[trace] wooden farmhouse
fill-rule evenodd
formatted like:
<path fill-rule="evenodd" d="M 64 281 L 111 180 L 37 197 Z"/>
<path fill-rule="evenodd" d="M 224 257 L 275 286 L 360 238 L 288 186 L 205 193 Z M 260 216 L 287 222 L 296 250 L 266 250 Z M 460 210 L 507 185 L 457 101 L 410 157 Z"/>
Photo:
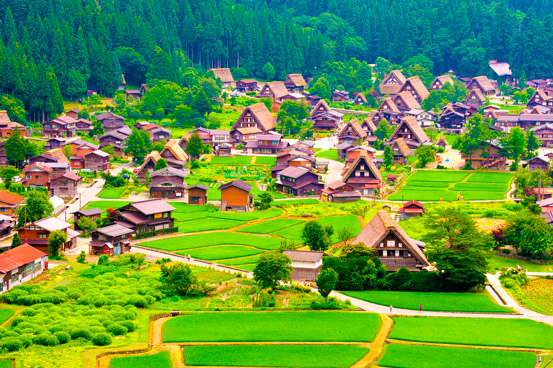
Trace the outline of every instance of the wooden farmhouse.
<path fill-rule="evenodd" d="M 391 142 L 390 145 L 394 158 L 394 165 L 408 165 L 408 157 L 413 155 L 411 150 L 403 138 L 398 138 Z"/>
<path fill-rule="evenodd" d="M 545 172 L 548 170 L 550 159 L 546 157 L 538 156 L 537 156 L 528 160 L 528 171 L 532 172 L 533 171 L 537 170 L 541 170 Z"/>
<path fill-rule="evenodd" d="M 193 205 L 203 205 L 207 203 L 207 192 L 209 188 L 209 187 L 199 184 L 191 186 L 190 185 L 187 189 L 188 193 L 188 204 Z"/>
<path fill-rule="evenodd" d="M 314 154 L 310 154 L 305 152 L 294 149 L 290 149 L 292 150 L 287 150 L 278 154 L 276 164 L 271 170 L 271 176 L 277 179 L 279 172 L 289 167 L 296 167 L 301 166 L 307 169 L 312 171 L 315 167 L 315 158 Z"/>
<path fill-rule="evenodd" d="M 355 201 L 360 200 L 362 196 L 360 192 L 351 185 L 345 183 L 339 180 L 329 183 L 326 188 L 321 191 L 321 201 L 326 201 L 338 203 L 352 202 Z"/>
<path fill-rule="evenodd" d="M 497 87 L 485 76 L 476 76 L 468 83 L 467 88 L 469 90 L 479 89 L 484 96 L 491 96 L 497 94 Z"/>
<path fill-rule="evenodd" d="M 458 103 L 453 104 L 449 103 L 449 104 L 445 106 L 440 115 L 438 119 L 438 125 L 444 130 L 450 133 L 455 134 L 462 134 L 464 131 L 464 126 L 467 120 L 472 114 L 476 112 L 476 109 L 466 104 Z"/>
<path fill-rule="evenodd" d="M 543 147 L 552 146 L 553 144 L 553 123 L 549 124 L 550 123 L 547 123 L 544 125 L 537 126 L 531 129 L 534 133 L 536 137 L 541 143 Z"/>
<path fill-rule="evenodd" d="M 307 84 L 305 80 L 302 75 L 303 74 L 289 74 L 284 82 L 285 86 L 290 93 L 303 93 L 305 88 L 307 88 Z"/>
<path fill-rule="evenodd" d="M 28 224 L 17 230 L 20 238 L 24 242 L 49 255 L 48 239 L 51 232 L 57 230 L 67 233 L 67 242 L 61 245 L 60 253 L 75 248 L 77 244 L 77 239 L 80 233 L 71 229 L 71 224 L 51 216 Z"/>
<path fill-rule="evenodd" d="M 292 279 L 296 281 L 314 281 L 318 275 L 322 266 L 322 259 L 325 254 L 324 252 L 291 250 L 286 250 L 282 252 L 292 260 L 291 266 L 293 267 Z"/>
<path fill-rule="evenodd" d="M 222 185 L 218 188 L 221 192 L 221 211 L 235 211 L 244 212 L 253 210 L 254 196 L 250 193 L 252 189 L 252 185 L 239 180 L 234 180 L 230 182 Z"/>
<path fill-rule="evenodd" d="M 232 86 L 234 84 L 234 80 L 231 72 L 229 68 L 212 68 L 214 69 L 208 69 L 214 73 L 215 77 L 220 79 L 224 88 Z"/>
<path fill-rule="evenodd" d="M 109 170 L 110 166 L 110 160 L 109 162 L 110 155 L 107 153 L 100 150 L 94 150 L 94 151 L 84 154 L 83 158 L 84 164 L 84 168 L 88 170 L 99 172 L 103 172 Z"/>
<path fill-rule="evenodd" d="M 370 248 L 375 248 L 377 251 L 377 256 L 388 271 L 396 271 L 403 267 L 407 268 L 410 271 L 420 271 L 421 269 L 430 265 L 424 253 L 424 243 L 411 239 L 386 210 L 380 210 L 354 240 L 352 243 L 357 244 L 361 243 Z"/>
<path fill-rule="evenodd" d="M 42 274 L 44 270 L 48 268 L 48 256 L 43 252 L 34 248 L 28 244 L 23 244 L 15 248 L 6 251 L 0 255 L 0 293 L 3 293 L 18 285 L 22 284 Z"/>
<path fill-rule="evenodd" d="M 532 128 L 530 129 L 538 128 L 542 128 L 542 136 L 543 134 L 547 135 L 547 129 L 542 127 L 549 125 L 549 126 L 553 125 L 553 114 L 549 113 L 545 114 L 531 114 L 509 115 L 502 115 L 497 117 L 496 121 L 496 125 L 500 127 L 505 128 L 519 127 L 523 129 Z M 542 143 L 547 141 L 549 137 L 543 136 L 544 139 Z"/>
<path fill-rule="evenodd" d="M 76 123 L 75 124 L 77 133 L 78 131 L 87 135 L 89 134 L 90 130 L 92 130 L 92 122 L 88 120 L 84 119 L 80 118 L 82 119 L 77 119 Z"/>
<path fill-rule="evenodd" d="M 46 150 L 54 149 L 63 147 L 63 146 L 66 141 L 64 138 L 58 137 L 53 137 L 48 139 L 46 144 L 44 148 Z"/>
<path fill-rule="evenodd" d="M 348 155 L 347 154 L 348 150 L 349 150 L 354 147 L 351 143 L 345 142 L 337 144 L 336 147 L 336 148 L 338 152 L 338 159 L 340 160 L 344 160 L 346 159 Z"/>
<path fill-rule="evenodd" d="M 95 116 L 96 120 L 100 121 L 103 128 L 104 128 L 105 132 L 109 132 L 115 130 L 125 127 L 125 123 L 124 122 L 125 118 L 115 114 L 111 112 L 106 112 L 99 115 Z"/>
<path fill-rule="evenodd" d="M 393 101 L 399 110 L 404 113 L 411 110 L 416 109 L 421 109 L 421 105 L 416 99 L 412 92 L 408 91 L 403 91 L 393 97 Z"/>
<path fill-rule="evenodd" d="M 324 186 L 324 184 L 319 182 L 319 176 L 308 169 L 301 166 L 291 166 L 279 172 L 277 176 L 277 189 L 282 192 L 292 194 L 295 196 L 318 195 Z"/>
<path fill-rule="evenodd" d="M 213 147 L 213 153 L 215 156 L 222 157 L 231 157 L 232 155 L 232 144 L 228 143 L 221 143 L 223 144 L 218 144 Z"/>
<path fill-rule="evenodd" d="M 431 90 L 441 90 L 441 88 L 443 88 L 446 83 L 450 83 L 452 85 L 454 84 L 453 80 L 450 75 L 443 75 L 436 77 L 433 81 L 431 85 Z"/>
<path fill-rule="evenodd" d="M 387 97 L 382 100 L 382 102 L 378 108 L 378 112 L 380 116 L 380 119 L 384 118 L 385 119 L 392 124 L 397 124 L 404 116 L 404 114 L 398 107 L 395 103 L 393 97 Z"/>
<path fill-rule="evenodd" d="M 243 79 L 241 80 L 236 82 L 236 89 L 240 92 L 244 93 L 249 92 L 255 92 L 257 89 L 258 84 L 257 80 L 251 79 Z"/>
<path fill-rule="evenodd" d="M 24 136 L 25 130 L 25 126 L 16 122 L 11 121 L 8 114 L 6 110 L 0 110 L 0 138 L 5 138 L 9 137 L 14 130 L 19 130 Z"/>
<path fill-rule="evenodd" d="M 258 134 L 265 134 L 273 130 L 278 126 L 275 118 L 267 108 L 264 103 L 256 103 L 245 108 L 238 120 L 233 126 L 230 133 L 232 138 L 237 142 L 246 143 L 251 140 L 256 140 Z"/>
<path fill-rule="evenodd" d="M 131 97 L 135 100 L 142 100 L 142 95 L 139 89 L 129 89 L 129 90 L 125 90 L 124 94 L 125 98 L 125 100 L 128 100 L 130 96 Z"/>
<path fill-rule="evenodd" d="M 0 191 L 0 214 L 8 216 L 12 216 L 16 215 L 19 208 L 21 204 L 25 199 L 25 197 L 9 192 L 4 191 Z"/>
<path fill-rule="evenodd" d="M 367 133 L 361 126 L 356 119 L 352 119 L 346 124 L 340 133 L 338 137 L 338 143 L 348 143 L 356 145 L 365 142 L 367 137 Z"/>
<path fill-rule="evenodd" d="M 146 173 L 150 174 L 154 171 L 155 165 L 160 158 L 161 158 L 160 154 L 156 151 L 152 151 L 145 157 L 144 161 L 141 166 L 137 169 L 136 170 L 136 177 L 143 183 L 147 182 L 146 181 Z"/>
<path fill-rule="evenodd" d="M 384 78 L 379 87 L 381 95 L 393 95 L 398 94 L 403 86 L 407 80 L 400 70 L 394 70 Z"/>
<path fill-rule="evenodd" d="M 418 76 L 414 76 L 407 79 L 404 84 L 400 90 L 400 93 L 406 91 L 410 92 L 418 103 L 421 104 L 429 95 L 429 91 Z"/>
<path fill-rule="evenodd" d="M 553 91 L 544 89 L 537 89 L 532 96 L 528 101 L 527 106 L 530 108 L 536 106 L 540 106 L 549 108 L 553 108 Z"/>
<path fill-rule="evenodd" d="M 131 247 L 131 239 L 134 234 L 133 230 L 127 227 L 117 224 L 112 224 L 105 227 L 99 228 L 92 233 L 91 237 L 91 241 L 89 245 L 89 255 L 101 255 L 105 254 L 111 256 L 115 256 L 123 254 L 130 251 Z"/>
<path fill-rule="evenodd" d="M 348 91 L 339 90 L 335 90 L 332 95 L 332 102 L 350 102 L 349 93 Z"/>
<path fill-rule="evenodd" d="M 374 122 L 375 118 L 378 114 L 375 110 L 372 119 L 370 116 L 364 119 L 361 123 L 361 127 L 366 134 L 366 141 L 367 141 L 369 145 L 373 146 L 377 140 L 376 134 L 375 133 L 377 129 L 378 123 L 381 119 L 379 118 L 377 119 L 377 123 Z"/>
<path fill-rule="evenodd" d="M 81 182 L 82 178 L 71 171 L 69 171 L 60 175 L 50 178 L 50 192 L 52 196 L 58 196 L 63 198 L 67 198 L 71 199 L 76 197 L 78 193 L 78 186 Z"/>
<path fill-rule="evenodd" d="M 100 220 L 101 219 L 101 215 L 103 211 L 96 208 L 92 208 L 94 209 L 80 210 L 73 213 L 74 219 L 74 226 L 75 230 L 81 230 L 78 224 L 81 218 L 85 217 L 95 222 Z"/>
<path fill-rule="evenodd" d="M 24 179 L 22 180 L 22 184 L 26 187 L 41 187 L 49 189 L 49 179 L 51 174 L 53 170 L 42 163 L 36 162 L 25 167 L 22 171 L 24 175 Z"/>
<path fill-rule="evenodd" d="M 189 159 L 188 155 L 180 146 L 178 140 L 170 140 L 165 144 L 164 149 L 160 152 L 160 157 L 165 159 L 168 165 L 169 166 L 179 170 L 184 170 Z"/>
<path fill-rule="evenodd" d="M 422 215 L 425 211 L 424 205 L 422 203 L 412 200 L 407 202 L 401 207 L 399 211 L 398 211 L 400 215 L 402 220 L 405 220 L 410 218 L 422 216 Z"/>
<path fill-rule="evenodd" d="M 382 187 L 382 176 L 366 151 L 361 151 L 356 159 L 348 166 L 346 166 L 342 173 L 342 181 L 347 184 L 351 185 L 355 190 L 359 190 L 364 197 L 376 197 Z"/>
<path fill-rule="evenodd" d="M 390 137 L 389 142 L 391 142 L 400 138 L 404 138 L 405 142 L 413 152 L 421 145 L 425 145 L 432 144 L 432 142 L 418 123 L 415 117 L 409 116 L 402 120 Z"/>
<path fill-rule="evenodd" d="M 360 93 L 354 93 L 354 98 L 353 103 L 358 106 L 361 105 L 365 105 L 368 103 L 367 99 L 364 94 Z"/>
<path fill-rule="evenodd" d="M 126 142 L 131 133 L 129 129 L 122 128 L 120 129 L 114 130 L 107 133 L 99 138 L 100 144 L 99 148 L 102 148 L 110 145 L 114 147 L 114 151 L 115 155 L 120 156 L 124 156 L 125 154 Z"/>
<path fill-rule="evenodd" d="M 187 175 L 184 171 L 176 169 L 172 167 L 167 167 L 154 171 L 150 175 L 151 183 L 149 184 L 150 192 L 150 196 L 154 198 L 169 198 L 167 199 L 183 198 L 187 184 L 184 181 Z"/>
<path fill-rule="evenodd" d="M 246 143 L 245 148 L 248 154 L 276 154 L 289 145 L 289 143 L 285 141 L 282 141 L 282 135 L 271 131 L 266 134 L 258 134 L 255 140 L 250 140 Z"/>
<path fill-rule="evenodd" d="M 431 111 L 427 111 L 420 109 L 415 109 L 408 111 L 404 114 L 407 116 L 411 116 L 415 117 L 418 124 L 422 127 L 429 127 L 434 125 L 436 118 L 436 117 L 435 113 Z"/>
<path fill-rule="evenodd" d="M 317 104 L 311 111 L 311 119 L 313 122 L 313 126 L 314 130 L 324 130 L 326 131 L 339 129 L 343 122 L 343 114 L 336 111 L 332 110 L 326 102 L 326 101 L 321 99 Z"/>
<path fill-rule="evenodd" d="M 477 169 L 481 168 L 498 169 L 503 169 L 507 163 L 507 159 L 501 152 L 501 147 L 497 141 L 487 142 L 484 148 L 480 148 L 472 152 L 472 155 L 468 155 L 462 154 L 462 159 L 464 159 L 466 165 L 470 162 L 472 162 L 472 168 Z M 487 157 L 483 157 L 484 152 L 488 153 Z"/>
<path fill-rule="evenodd" d="M 46 137 L 71 137 L 76 136 L 76 126 L 77 120 L 68 116 L 64 115 L 44 123 L 43 128 L 43 135 Z"/>
<path fill-rule="evenodd" d="M 137 234 L 158 231 L 173 228 L 174 226 L 174 220 L 171 216 L 175 208 L 164 201 L 156 199 L 134 202 L 117 209 L 118 214 L 115 223 L 131 229 Z"/>
<path fill-rule="evenodd" d="M 352 146 L 351 148 L 347 149 L 346 154 L 345 160 L 346 162 L 346 166 L 348 166 L 355 161 L 362 152 L 365 154 L 374 162 L 374 154 L 376 151 L 373 147 L 365 146 L 366 145 L 363 145 L 359 146 Z"/>
<path fill-rule="evenodd" d="M 15 220 L 12 217 L 0 214 L 0 239 L 3 239 L 9 236 L 13 230 L 15 224 Z"/>
<path fill-rule="evenodd" d="M 483 94 L 480 89 L 472 89 L 467 95 L 464 100 L 466 104 L 471 106 L 477 109 L 479 108 L 486 103 L 486 98 Z"/>
<path fill-rule="evenodd" d="M 282 97 L 289 93 L 283 81 L 275 81 L 273 82 L 269 82 L 264 85 L 258 95 L 259 98 L 266 97 L 270 98 L 274 101 L 280 101 Z"/>
<path fill-rule="evenodd" d="M 70 172 L 70 164 L 66 163 L 49 163 L 51 162 L 42 164 L 48 167 L 53 170 L 50 174 L 50 181 L 53 177 L 57 176 L 62 175 L 68 172 Z"/>

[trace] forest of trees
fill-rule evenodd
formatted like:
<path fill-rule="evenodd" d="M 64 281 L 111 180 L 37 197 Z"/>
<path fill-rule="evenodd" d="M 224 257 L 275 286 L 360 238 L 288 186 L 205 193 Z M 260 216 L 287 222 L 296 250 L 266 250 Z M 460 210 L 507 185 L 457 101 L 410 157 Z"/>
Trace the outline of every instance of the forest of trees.
<path fill-rule="evenodd" d="M 87 87 L 94 87 L 102 94 L 113 95 L 124 73 L 128 85 L 153 84 L 157 80 L 169 80 L 189 88 L 184 71 L 190 68 L 231 67 L 237 77 L 264 77 L 263 67 L 269 62 L 275 69 L 275 79 L 284 79 L 287 73 L 300 72 L 307 76 L 317 76 L 324 72 L 324 65 L 356 59 L 372 64 L 379 56 L 400 65 L 416 55 L 424 55 L 433 62 L 431 73 L 437 75 L 452 69 L 465 76 L 489 73 L 488 60 L 497 59 L 511 63 L 515 78 L 525 75 L 528 79 L 548 77 L 553 63 L 553 48 L 544 46 L 553 44 L 553 3 L 545 0 L 511 0 L 507 2 L 486 0 L 353 0 L 346 2 L 335 0 L 282 0 L 278 1 L 236 0 L 209 0 L 201 1 L 179 0 L 0 0 L 0 86 L 2 93 L 11 95 L 10 105 L 25 106 L 28 121 L 38 121 L 61 112 L 63 98 L 72 99 L 83 96 Z"/>

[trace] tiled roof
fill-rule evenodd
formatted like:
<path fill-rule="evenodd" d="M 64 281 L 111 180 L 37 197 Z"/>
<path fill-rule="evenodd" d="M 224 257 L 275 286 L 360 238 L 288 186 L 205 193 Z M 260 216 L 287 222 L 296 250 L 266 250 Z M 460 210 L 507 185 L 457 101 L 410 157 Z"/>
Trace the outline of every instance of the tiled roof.
<path fill-rule="evenodd" d="M 23 201 L 25 197 L 19 195 L 4 191 L 0 191 L 0 202 L 8 203 L 9 204 L 14 205 L 18 204 Z"/>
<path fill-rule="evenodd" d="M 17 247 L 0 254 L 0 272 L 4 273 L 4 274 L 17 268 L 23 266 L 43 257 L 46 257 L 47 255 L 39 250 L 27 244 L 23 244 Z"/>
<path fill-rule="evenodd" d="M 145 215 L 149 215 L 164 212 L 168 212 L 173 211 L 176 209 L 165 201 L 158 199 L 153 199 L 137 202 L 132 203 L 129 205 L 136 209 Z"/>
<path fill-rule="evenodd" d="M 324 252 L 310 251 L 288 250 L 282 252 L 289 257 L 292 261 L 316 263 L 320 262 L 325 254 Z"/>
<path fill-rule="evenodd" d="M 42 228 L 48 231 L 61 230 L 67 229 L 72 225 L 55 217 L 51 216 L 46 218 L 34 222 L 33 224 Z"/>
<path fill-rule="evenodd" d="M 222 190 L 232 187 L 235 187 L 249 193 L 252 189 L 252 185 L 237 179 L 227 183 L 221 185 L 219 189 Z"/>

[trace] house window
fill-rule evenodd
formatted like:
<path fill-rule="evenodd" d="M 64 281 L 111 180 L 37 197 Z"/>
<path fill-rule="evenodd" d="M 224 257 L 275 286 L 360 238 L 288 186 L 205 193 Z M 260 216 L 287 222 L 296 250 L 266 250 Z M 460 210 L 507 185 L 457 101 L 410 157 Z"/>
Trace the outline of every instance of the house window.
<path fill-rule="evenodd" d="M 38 234 L 39 239 L 45 239 L 47 238 L 47 234 L 41 233 Z"/>
<path fill-rule="evenodd" d="M 387 247 L 394 247 L 395 245 L 395 241 L 393 240 L 388 240 L 387 243 Z"/>
<path fill-rule="evenodd" d="M 381 249 L 383 246 L 384 248 L 384 244 L 382 241 L 380 244 Z"/>
<path fill-rule="evenodd" d="M 388 253 L 387 250 L 383 250 L 382 253 L 383 253 L 383 257 L 387 257 Z"/>
<path fill-rule="evenodd" d="M 398 247 L 402 248 L 400 247 L 402 247 L 402 243 L 398 243 Z"/>

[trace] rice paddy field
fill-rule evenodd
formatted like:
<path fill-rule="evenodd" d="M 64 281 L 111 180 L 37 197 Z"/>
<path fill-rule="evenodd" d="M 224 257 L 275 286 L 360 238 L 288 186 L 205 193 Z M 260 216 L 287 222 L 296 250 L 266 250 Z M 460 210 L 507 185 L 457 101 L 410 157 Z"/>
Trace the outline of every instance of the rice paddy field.
<path fill-rule="evenodd" d="M 12 361 L 10 360 L 0 360 L 0 368 L 12 368 Z"/>
<path fill-rule="evenodd" d="M 505 199 L 505 194 L 510 188 L 510 184 L 513 174 L 500 172 L 474 172 L 452 171 L 430 171 L 422 170 L 416 172 L 408 178 L 406 184 L 401 188 L 399 192 L 393 194 L 388 197 L 389 200 L 400 201 L 419 200 L 417 201 L 456 201 L 462 199 L 467 200 L 498 200 Z"/>
<path fill-rule="evenodd" d="M 0 308 L 0 324 L 4 323 L 6 321 L 15 314 L 14 310 L 6 308 Z"/>
<path fill-rule="evenodd" d="M 150 355 L 135 356 L 123 357 L 116 357 L 111 359 L 110 363 L 109 368 L 135 368 L 140 367 L 171 368 L 172 364 L 169 351 L 163 351 L 156 354 Z"/>

